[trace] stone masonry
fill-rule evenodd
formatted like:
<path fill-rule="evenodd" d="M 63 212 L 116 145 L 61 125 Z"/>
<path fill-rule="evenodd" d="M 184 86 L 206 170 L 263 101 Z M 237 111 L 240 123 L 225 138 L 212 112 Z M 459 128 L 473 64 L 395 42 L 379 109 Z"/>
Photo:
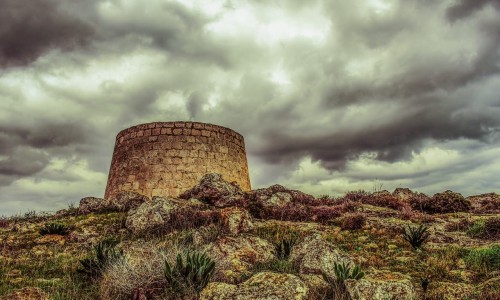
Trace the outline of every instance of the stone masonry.
<path fill-rule="evenodd" d="M 105 199 L 113 199 L 120 191 L 134 191 L 149 197 L 156 196 L 176 196 L 195 185 L 205 173 L 220 173 L 226 181 L 234 181 L 244 190 L 250 190 L 250 185 L 247 161 L 243 136 L 230 129 L 215 125 L 196 122 L 155 122 L 131 127 L 120 132 L 117 136 L 105 194 Z"/>

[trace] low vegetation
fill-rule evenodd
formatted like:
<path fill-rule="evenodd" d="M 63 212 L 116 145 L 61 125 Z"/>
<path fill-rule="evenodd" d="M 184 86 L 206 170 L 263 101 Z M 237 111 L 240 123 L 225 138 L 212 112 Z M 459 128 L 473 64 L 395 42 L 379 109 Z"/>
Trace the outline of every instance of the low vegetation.
<path fill-rule="evenodd" d="M 451 192 L 440 193 L 431 197 L 415 193 L 402 197 L 395 193 L 354 191 L 338 198 L 326 196 L 315 199 L 304 197 L 279 207 L 242 203 L 253 217 L 253 228 L 240 234 L 229 234 L 221 221 L 220 208 L 205 205 L 198 209 L 190 207 L 173 211 L 164 228 L 142 234 L 132 234 L 126 227 L 127 212 L 107 212 L 79 214 L 74 206 L 62 213 L 55 215 L 28 213 L 18 216 L 0 218 L 0 299 L 26 287 L 38 288 L 52 299 L 62 300 L 77 299 L 198 299 L 201 291 L 212 281 L 222 281 L 226 273 L 220 271 L 234 263 L 239 268 L 245 268 L 244 272 L 227 280 L 227 284 L 240 284 L 261 271 L 292 274 L 302 279 L 304 269 L 310 268 L 297 262 L 297 252 L 312 235 L 318 236 L 354 263 L 339 262 L 326 266 L 329 276 L 314 269 L 314 275 L 329 288 L 314 299 L 351 299 L 344 282 L 367 282 L 377 269 L 408 276 L 419 297 L 427 299 L 445 299 L 444 295 L 460 287 L 467 287 L 467 299 L 500 299 L 500 216 L 491 212 L 498 207 L 497 202 L 488 200 L 482 209 L 478 204 Z M 241 250 L 238 255 L 225 261 L 223 257 L 213 255 L 214 248 L 223 247 L 216 243 L 222 238 L 233 240 L 242 236 L 255 238 L 260 241 L 256 248 L 270 252 L 266 259 L 256 260 L 257 254 L 245 244 L 242 250 L 236 246 L 223 249 L 228 257 L 233 251 Z"/>

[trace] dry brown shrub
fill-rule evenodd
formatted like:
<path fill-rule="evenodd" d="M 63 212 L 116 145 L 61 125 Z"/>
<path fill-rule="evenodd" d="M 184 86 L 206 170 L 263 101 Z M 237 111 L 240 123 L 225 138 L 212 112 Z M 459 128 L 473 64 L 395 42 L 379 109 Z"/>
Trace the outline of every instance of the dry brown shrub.
<path fill-rule="evenodd" d="M 101 299 L 106 300 L 129 300 L 139 288 L 147 296 L 152 297 L 157 296 L 162 294 L 167 285 L 164 275 L 165 260 L 170 262 L 174 262 L 178 251 L 183 251 L 182 246 L 174 244 L 164 249 L 160 249 L 149 243 L 139 245 L 134 245 L 127 249 L 123 258 L 110 265 L 103 274 L 99 284 Z"/>
<path fill-rule="evenodd" d="M 340 227 L 344 230 L 352 230 L 361 229 L 366 223 L 366 217 L 364 214 L 360 213 L 349 213 L 351 214 L 346 214 L 341 218 Z"/>

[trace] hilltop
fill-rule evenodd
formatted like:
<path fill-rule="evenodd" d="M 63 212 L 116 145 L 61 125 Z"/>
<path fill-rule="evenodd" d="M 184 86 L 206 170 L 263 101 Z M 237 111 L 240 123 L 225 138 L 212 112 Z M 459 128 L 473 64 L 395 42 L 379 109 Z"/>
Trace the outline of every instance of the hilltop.
<path fill-rule="evenodd" d="M 226 182 L 219 174 L 206 174 L 199 183 L 176 198 L 148 197 L 132 192 L 124 192 L 111 199 L 83 198 L 78 207 L 70 207 L 51 215 L 27 214 L 23 217 L 0 218 L 0 299 L 214 299 L 500 299 L 500 196 L 494 193 L 484 194 L 465 198 L 458 193 L 447 191 L 430 196 L 402 188 L 371 193 L 358 190 L 337 198 L 326 195 L 319 198 L 278 185 L 245 192 L 234 183 Z"/>

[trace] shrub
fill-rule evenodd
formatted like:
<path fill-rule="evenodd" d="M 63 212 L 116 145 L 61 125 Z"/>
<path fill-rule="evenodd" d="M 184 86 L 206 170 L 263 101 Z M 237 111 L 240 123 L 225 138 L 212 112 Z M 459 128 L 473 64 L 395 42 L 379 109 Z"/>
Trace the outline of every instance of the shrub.
<path fill-rule="evenodd" d="M 483 272 L 487 273 L 493 271 L 500 270 L 500 244 L 497 244 L 490 247 L 486 248 L 473 249 L 466 255 L 464 259 L 467 265 L 472 269 L 476 271 Z"/>
<path fill-rule="evenodd" d="M 207 284 L 213 274 L 215 266 L 215 262 L 203 252 L 203 254 L 196 252 L 187 252 L 185 255 L 185 263 L 180 252 L 177 256 L 175 265 L 172 265 L 165 259 L 165 270 L 164 272 L 165 278 L 171 289 L 175 292 L 179 292 L 183 293 L 184 290 L 192 288 L 197 292 L 200 292 Z"/>
<path fill-rule="evenodd" d="M 280 259 L 288 259 L 291 253 L 293 246 L 297 243 L 299 239 L 299 235 L 297 234 L 290 234 L 286 236 L 285 236 L 275 244 L 275 248 L 277 257 Z"/>
<path fill-rule="evenodd" d="M 203 226 L 207 226 L 211 224 L 218 224 L 220 220 L 220 212 L 216 210 L 202 210 L 194 209 L 189 207 L 187 208 L 182 208 L 175 211 L 171 214 L 169 222 L 167 227 L 171 230 L 179 230 L 195 228 Z"/>
<path fill-rule="evenodd" d="M 464 218 L 457 222 L 455 222 L 447 223 L 445 226 L 445 230 L 448 231 L 467 231 L 473 223 L 471 220 Z"/>
<path fill-rule="evenodd" d="M 43 235 L 53 234 L 58 235 L 67 235 L 69 232 L 69 230 L 64 224 L 60 223 L 47 223 L 49 224 L 45 224 L 39 231 L 40 234 Z"/>
<path fill-rule="evenodd" d="M 5 228 L 9 226 L 9 220 L 6 218 L 1 217 L 0 220 L 0 228 Z"/>
<path fill-rule="evenodd" d="M 430 236 L 430 233 L 428 232 L 428 228 L 422 225 L 420 225 L 417 227 L 411 227 L 409 224 L 405 229 L 402 235 L 404 239 L 410 243 L 410 244 L 415 250 L 420 248 L 427 240 Z"/>
<path fill-rule="evenodd" d="M 483 239 L 487 239 L 496 240 L 500 239 L 500 218 L 496 217 L 497 218 L 492 218 L 485 220 L 479 220 L 474 223 L 468 228 L 467 233 L 469 236 Z"/>
<path fill-rule="evenodd" d="M 339 205 L 333 206 L 329 206 L 321 205 L 323 206 L 319 206 L 311 207 L 311 215 L 310 220 L 322 223 L 327 223 L 327 222 L 340 216 L 342 212 L 343 208 Z"/>
<path fill-rule="evenodd" d="M 342 230 L 352 230 L 361 229 L 366 223 L 366 217 L 364 214 L 360 213 L 354 213 L 350 214 L 347 214 L 342 217 L 340 224 L 340 226 Z"/>
<path fill-rule="evenodd" d="M 88 257 L 80 260 L 80 266 L 77 271 L 86 275 L 90 277 L 97 277 L 101 275 L 107 266 L 116 261 L 120 259 L 123 255 L 123 250 L 114 248 L 118 242 L 111 240 L 107 239 L 100 242 L 92 248 L 92 254 Z"/>
<path fill-rule="evenodd" d="M 437 193 L 431 198 L 424 196 L 413 196 L 410 200 L 413 209 L 414 209 L 429 213 L 440 213 L 461 212 L 465 212 L 471 210 L 471 205 L 470 201 L 466 200 L 461 194 L 452 192 L 448 190 L 442 193 Z"/>
<path fill-rule="evenodd" d="M 148 299 L 154 299 L 154 296 L 160 296 L 167 285 L 163 272 L 164 270 L 164 262 L 166 259 L 175 260 L 175 255 L 178 250 L 177 245 L 173 244 L 165 251 L 160 250 L 157 246 L 152 243 L 146 242 L 147 243 L 134 244 L 130 245 L 127 252 L 123 257 L 108 264 L 99 281 L 100 298 L 104 300 L 129 299 L 139 291 L 146 295 Z"/>
<path fill-rule="evenodd" d="M 347 291 L 344 281 L 347 279 L 353 279 L 358 280 L 364 277 L 364 272 L 362 272 L 360 267 L 356 265 L 352 267 L 344 262 L 340 263 L 334 263 L 334 267 L 335 279 L 331 278 L 324 273 L 322 273 L 323 279 L 332 287 L 334 295 L 333 294 L 333 299 L 345 300 L 349 300 L 351 299 L 350 295 Z"/>

